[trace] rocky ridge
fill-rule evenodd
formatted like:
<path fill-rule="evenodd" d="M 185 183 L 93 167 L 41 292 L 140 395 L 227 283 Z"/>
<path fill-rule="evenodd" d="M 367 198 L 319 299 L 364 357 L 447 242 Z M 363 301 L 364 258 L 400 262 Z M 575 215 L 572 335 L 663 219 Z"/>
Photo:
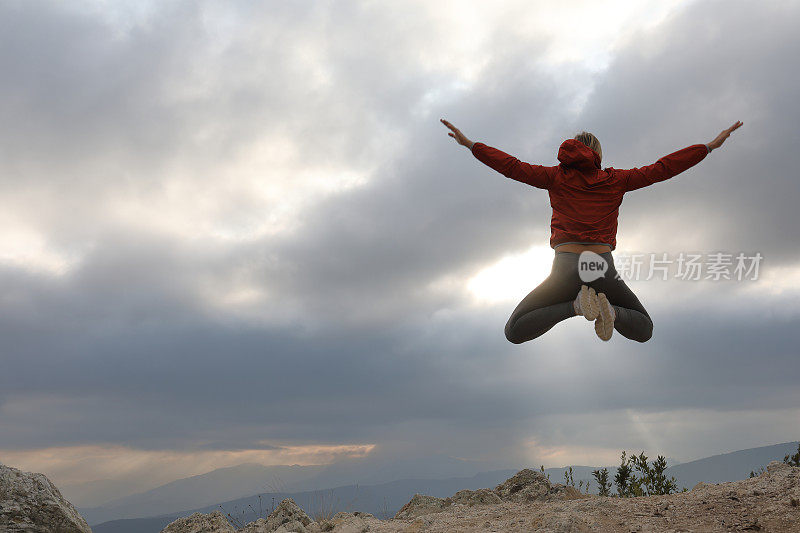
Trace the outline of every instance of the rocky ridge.
<path fill-rule="evenodd" d="M 266 517 L 236 529 L 220 511 L 206 514 L 198 513 L 173 521 L 161 533 L 400 533 L 489 532 L 580 533 L 598 531 L 613 533 L 648 532 L 800 532 L 800 468 L 773 460 L 761 475 L 745 480 L 715 484 L 699 483 L 690 491 L 668 495 L 622 498 L 583 494 L 573 487 L 551 482 L 540 472 L 526 468 L 492 489 L 462 490 L 445 499 L 416 493 L 391 520 L 380 520 L 367 513 L 338 513 L 334 516 L 313 520 L 290 498 L 285 499 Z M 91 533 L 91 529 L 73 507 L 44 475 L 24 472 L 0 465 L 0 532 L 19 533 Z"/>
<path fill-rule="evenodd" d="M 380 520 L 366 513 L 339 513 L 329 520 L 313 521 L 289 499 L 282 501 L 283 509 L 238 531 L 249 533 L 317 533 L 329 531 L 336 533 L 395 533 L 496 532 L 571 533 L 605 532 L 612 533 L 653 532 L 800 532 L 800 469 L 774 460 L 760 476 L 740 481 L 715 484 L 699 483 L 690 491 L 666 495 L 623 498 L 582 494 L 573 487 L 551 483 L 542 473 L 528 469 L 522 470 L 493 489 L 463 490 L 446 499 L 417 494 L 390 520 Z M 229 533 L 227 529 L 192 530 L 170 529 L 171 525 L 161 533 Z"/>

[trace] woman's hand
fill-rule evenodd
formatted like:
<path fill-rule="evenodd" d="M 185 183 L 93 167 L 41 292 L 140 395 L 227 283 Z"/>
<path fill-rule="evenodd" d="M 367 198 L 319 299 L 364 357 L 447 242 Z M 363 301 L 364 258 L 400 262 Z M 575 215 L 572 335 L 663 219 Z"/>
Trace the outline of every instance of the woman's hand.
<path fill-rule="evenodd" d="M 741 121 L 738 121 L 730 127 L 724 130 L 712 141 L 708 145 L 709 149 L 714 149 L 720 147 L 723 143 L 729 136 L 731 132 L 738 128 L 743 124 Z"/>
<path fill-rule="evenodd" d="M 442 123 L 452 131 L 449 135 L 455 139 L 457 143 L 470 149 L 474 143 L 461 133 L 462 132 L 444 119 L 440 119 Z"/>

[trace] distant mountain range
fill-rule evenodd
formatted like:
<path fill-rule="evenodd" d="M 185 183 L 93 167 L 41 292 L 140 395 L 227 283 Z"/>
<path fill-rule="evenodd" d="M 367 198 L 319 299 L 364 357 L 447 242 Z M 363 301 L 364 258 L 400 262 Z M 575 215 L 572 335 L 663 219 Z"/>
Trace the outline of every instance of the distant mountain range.
<path fill-rule="evenodd" d="M 751 471 L 757 472 L 773 460 L 782 461 L 787 454 L 791 455 L 797 452 L 798 441 L 791 442 L 743 450 L 709 457 L 694 461 L 679 464 L 666 469 L 666 476 L 675 476 L 679 488 L 684 486 L 691 490 L 698 482 L 717 483 L 747 479 Z"/>
<path fill-rule="evenodd" d="M 268 466 L 250 463 L 218 469 L 204 474 L 177 480 L 148 491 L 112 500 L 98 507 L 88 508 L 81 508 L 80 512 L 89 523 L 97 523 L 113 519 L 155 516 L 174 511 L 198 507 L 260 493 L 285 491 L 289 487 L 295 486 L 321 473 L 325 466 L 308 466 L 290 465 Z"/>
<path fill-rule="evenodd" d="M 459 490 L 493 487 L 516 473 L 517 468 L 483 473 L 467 478 L 433 479 L 405 479 L 377 485 L 349 485 L 330 489 L 289 493 L 263 493 L 260 499 L 257 495 L 216 504 L 201 508 L 149 518 L 117 520 L 91 526 L 94 533 L 158 533 L 168 524 L 177 518 L 199 512 L 206 513 L 222 509 L 244 525 L 266 515 L 284 498 L 290 497 L 313 518 L 321 513 L 332 515 L 339 511 L 361 511 L 370 513 L 381 519 L 390 518 L 417 492 L 446 498 Z"/>
<path fill-rule="evenodd" d="M 300 466 L 266 466 L 258 464 L 245 464 L 227 468 L 218 469 L 208 473 L 177 480 L 145 492 L 115 499 L 96 507 L 79 507 L 81 513 L 90 525 L 117 519 L 159 516 L 168 513 L 197 508 L 256 494 L 273 493 L 285 494 L 355 485 L 375 485 L 403 479 L 434 479 L 463 478 L 494 469 L 490 463 L 468 461 L 443 455 L 434 455 L 425 457 L 392 459 L 379 456 L 347 459 L 328 465 Z"/>
<path fill-rule="evenodd" d="M 268 514 L 272 504 L 290 496 L 311 515 L 323 511 L 356 510 L 371 513 L 380 518 L 393 516 L 416 492 L 445 498 L 458 490 L 492 487 L 505 480 L 522 468 L 490 470 L 472 475 L 434 478 L 438 473 L 472 469 L 480 464 L 442 456 L 372 464 L 357 460 L 334 465 L 306 467 L 296 466 L 268 467 L 250 464 L 223 469 L 176 481 L 141 494 L 127 497 L 94 509 L 79 509 L 96 533 L 159 533 L 164 526 L 176 518 L 196 511 L 207 512 L 221 508 L 244 523 Z M 684 487 L 690 490 L 698 482 L 716 483 L 746 479 L 751 471 L 757 471 L 773 460 L 782 460 L 784 456 L 795 452 L 798 445 L 796 441 L 717 455 L 668 467 L 665 474 L 675 477 L 679 490 Z M 601 467 L 572 466 L 575 485 L 590 482 L 590 492 L 597 493 L 597 484 L 590 472 Z M 544 469 L 553 483 L 563 483 L 566 468 Z M 616 466 L 608 467 L 611 482 L 616 472 Z M 230 494 L 234 496 L 213 499 L 218 494 Z M 335 484 L 336 479 L 343 480 L 348 484 Z M 413 475 L 422 469 L 426 475 Z M 195 501 L 182 507 L 180 502 Z M 351 478 L 360 481 L 347 483 Z"/>

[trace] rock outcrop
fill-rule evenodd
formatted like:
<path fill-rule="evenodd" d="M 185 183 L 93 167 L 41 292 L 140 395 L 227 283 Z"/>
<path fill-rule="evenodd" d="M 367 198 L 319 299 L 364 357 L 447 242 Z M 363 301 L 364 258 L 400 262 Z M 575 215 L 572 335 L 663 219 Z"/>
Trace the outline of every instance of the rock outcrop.
<path fill-rule="evenodd" d="M 307 527 L 312 523 L 312 519 L 290 498 L 286 498 L 280 502 L 278 506 L 268 515 L 266 519 L 260 519 L 245 526 L 242 530 L 243 533 L 272 533 L 282 528 L 285 532 L 312 533 Z"/>
<path fill-rule="evenodd" d="M 320 525 L 315 522 L 290 498 L 286 498 L 265 518 L 261 518 L 244 526 L 239 532 L 244 533 L 321 533 Z M 161 533 L 233 533 L 237 531 L 221 511 L 215 511 L 208 514 L 196 513 L 188 517 L 181 518 L 172 522 L 163 529 Z"/>
<path fill-rule="evenodd" d="M 221 511 L 215 511 L 209 514 L 195 513 L 187 517 L 180 518 L 170 523 L 163 529 L 161 533 L 235 533 L 236 531 L 230 524 L 228 520 Z"/>
<path fill-rule="evenodd" d="M 503 501 L 518 502 L 530 502 L 540 500 L 563 499 L 571 499 L 586 497 L 573 487 L 558 483 L 552 485 L 543 472 L 528 469 L 524 469 L 497 486 L 494 491 Z"/>
<path fill-rule="evenodd" d="M 0 464 L 0 531 L 11 533 L 91 533 L 91 529 L 83 518 L 44 474 L 25 472 Z"/>
<path fill-rule="evenodd" d="M 497 486 L 494 490 L 481 489 L 499 496 L 500 503 L 483 503 L 468 492 L 467 505 L 455 501 L 457 496 L 441 499 L 415 495 L 394 520 L 382 521 L 370 533 L 454 532 L 484 532 L 488 531 L 544 533 L 560 532 L 565 533 L 601 532 L 614 533 L 649 532 L 654 533 L 756 531 L 800 533 L 800 469 L 774 460 L 760 476 L 744 480 L 717 484 L 699 483 L 690 491 L 672 494 L 631 498 L 605 497 L 580 493 L 572 487 L 558 484 L 552 485 L 535 471 L 524 470 Z"/>
<path fill-rule="evenodd" d="M 478 504 L 490 504 L 501 503 L 502 501 L 501 497 L 496 493 L 489 489 L 480 489 L 476 490 L 462 490 L 455 493 L 451 498 L 453 503 L 458 503 L 470 506 Z"/>
<path fill-rule="evenodd" d="M 415 494 L 409 502 L 401 508 L 395 516 L 396 519 L 410 519 L 445 510 L 455 503 L 468 506 L 496 504 L 504 502 L 516 502 L 521 503 L 539 501 L 576 499 L 590 497 L 581 493 L 573 487 L 560 484 L 552 484 L 543 473 L 529 469 L 523 469 L 493 489 L 465 490 L 459 491 L 451 497 L 444 498 Z"/>
<path fill-rule="evenodd" d="M 449 498 L 441 498 L 427 495 L 415 494 L 410 501 L 403 506 L 396 514 L 394 518 L 401 519 L 408 519 L 413 518 L 427 514 L 441 511 L 448 507 L 453 501 Z"/>

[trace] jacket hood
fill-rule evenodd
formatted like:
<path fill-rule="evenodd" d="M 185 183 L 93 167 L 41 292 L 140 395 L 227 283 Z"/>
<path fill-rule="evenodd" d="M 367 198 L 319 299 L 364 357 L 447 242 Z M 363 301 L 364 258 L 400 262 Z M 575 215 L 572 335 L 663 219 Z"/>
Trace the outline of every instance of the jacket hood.
<path fill-rule="evenodd" d="M 600 155 L 576 139 L 566 139 L 560 146 L 558 153 L 558 159 L 563 166 L 584 170 L 600 169 Z"/>

